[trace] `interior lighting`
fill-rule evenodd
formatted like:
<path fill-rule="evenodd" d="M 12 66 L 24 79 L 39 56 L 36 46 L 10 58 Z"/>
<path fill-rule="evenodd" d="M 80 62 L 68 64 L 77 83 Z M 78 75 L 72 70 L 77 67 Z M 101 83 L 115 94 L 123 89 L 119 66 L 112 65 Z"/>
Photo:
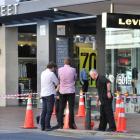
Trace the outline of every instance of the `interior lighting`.
<path fill-rule="evenodd" d="M 80 38 L 80 35 L 76 35 L 76 38 Z"/>
<path fill-rule="evenodd" d="M 61 39 L 57 37 L 56 40 L 59 41 Z"/>

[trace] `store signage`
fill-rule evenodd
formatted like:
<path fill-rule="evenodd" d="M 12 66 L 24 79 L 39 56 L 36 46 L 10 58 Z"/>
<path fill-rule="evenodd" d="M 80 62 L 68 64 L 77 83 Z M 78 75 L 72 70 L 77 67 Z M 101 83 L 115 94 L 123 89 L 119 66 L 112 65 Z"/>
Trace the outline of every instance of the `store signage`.
<path fill-rule="evenodd" d="M 119 73 L 118 75 L 117 73 L 116 82 L 118 85 L 127 86 L 125 85 L 131 86 L 131 83 L 132 79 L 131 75 L 127 75 L 122 73 L 122 74 Z"/>
<path fill-rule="evenodd" d="M 68 57 L 68 39 L 67 38 L 63 38 L 59 37 L 61 38 L 56 38 L 56 62 L 58 67 L 62 67 L 64 64 L 64 58 Z"/>
<path fill-rule="evenodd" d="M 57 25 L 57 35 L 65 36 L 66 34 L 66 32 L 65 25 Z"/>
<path fill-rule="evenodd" d="M 79 44 L 79 58 L 80 62 L 79 69 L 79 73 L 84 67 L 88 73 L 92 68 L 96 69 L 96 63 L 97 55 L 96 51 L 92 49 L 92 44 L 90 48 L 89 45 L 84 43 L 84 46 L 83 46 Z M 89 86 L 91 87 L 95 87 L 95 81 L 93 81 L 90 77 L 89 80 Z"/>
<path fill-rule="evenodd" d="M 0 16 L 2 17 L 3 16 L 16 15 L 18 11 L 18 7 L 19 5 L 17 2 L 16 4 L 4 5 L 0 6 Z"/>
<path fill-rule="evenodd" d="M 136 15 L 124 14 L 108 13 L 103 13 L 102 16 L 102 27 L 105 28 L 127 28 L 136 29 L 140 29 L 140 15 Z"/>

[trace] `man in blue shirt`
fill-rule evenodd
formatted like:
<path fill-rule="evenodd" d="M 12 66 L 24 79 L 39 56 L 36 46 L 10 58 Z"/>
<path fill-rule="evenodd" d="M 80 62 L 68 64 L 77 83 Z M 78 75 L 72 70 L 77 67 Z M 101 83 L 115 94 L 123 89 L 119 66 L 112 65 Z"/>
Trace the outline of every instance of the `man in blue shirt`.
<path fill-rule="evenodd" d="M 82 85 L 82 90 L 84 93 L 88 91 L 88 74 L 85 68 L 83 68 L 80 73 L 80 81 Z"/>

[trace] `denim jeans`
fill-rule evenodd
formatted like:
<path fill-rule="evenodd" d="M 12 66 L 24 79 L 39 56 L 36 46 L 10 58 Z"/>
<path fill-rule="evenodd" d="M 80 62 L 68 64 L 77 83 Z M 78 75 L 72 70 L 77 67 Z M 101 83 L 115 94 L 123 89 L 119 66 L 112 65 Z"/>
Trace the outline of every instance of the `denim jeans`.
<path fill-rule="evenodd" d="M 49 95 L 51 96 L 42 97 L 42 106 L 41 121 L 41 128 L 43 129 L 52 127 L 50 125 L 51 116 L 53 111 L 54 102 L 56 100 L 54 99 L 54 95 Z"/>

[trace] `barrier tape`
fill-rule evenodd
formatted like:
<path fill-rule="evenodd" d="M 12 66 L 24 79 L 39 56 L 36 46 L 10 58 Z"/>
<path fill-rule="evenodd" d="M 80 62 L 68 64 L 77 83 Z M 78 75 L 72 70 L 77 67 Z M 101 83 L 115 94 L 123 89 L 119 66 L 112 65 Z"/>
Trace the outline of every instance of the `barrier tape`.
<path fill-rule="evenodd" d="M 14 94 L 4 95 L 0 95 L 0 99 L 28 99 L 28 96 L 30 95 L 34 96 L 31 98 L 41 99 L 39 97 L 35 97 L 34 95 L 38 95 L 38 93 L 25 93 L 21 94 Z M 90 93 L 89 91 L 87 95 L 86 92 L 84 95 L 80 94 L 76 94 L 76 96 L 80 97 L 84 97 L 87 96 L 92 98 L 96 98 L 99 96 L 95 95 L 88 94 Z M 132 95 L 126 96 L 122 94 L 123 95 L 118 96 L 121 98 L 140 98 L 140 95 L 134 95 L 136 96 Z M 118 97 L 113 97 L 116 98 Z M 93 93 L 92 91 L 91 93 Z"/>
<path fill-rule="evenodd" d="M 35 95 L 38 95 L 38 93 L 25 93 L 23 94 L 14 94 L 4 95 L 0 95 L 0 99 L 28 99 L 28 96 L 31 95 L 32 95 L 32 98 L 36 98 L 36 99 L 38 98 L 33 96 Z"/>

